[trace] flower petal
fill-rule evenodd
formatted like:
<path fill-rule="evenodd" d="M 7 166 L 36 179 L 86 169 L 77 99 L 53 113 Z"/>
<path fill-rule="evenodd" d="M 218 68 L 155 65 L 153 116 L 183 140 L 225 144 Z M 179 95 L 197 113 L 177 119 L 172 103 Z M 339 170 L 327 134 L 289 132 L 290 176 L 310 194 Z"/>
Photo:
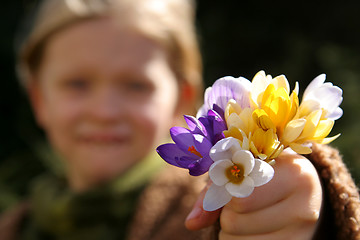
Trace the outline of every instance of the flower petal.
<path fill-rule="evenodd" d="M 306 123 L 302 132 L 299 138 L 307 138 L 312 136 L 321 118 L 322 112 L 322 110 L 317 110 L 315 111 L 310 113 L 306 118 Z"/>
<path fill-rule="evenodd" d="M 255 165 L 252 171 L 249 175 L 249 177 L 251 177 L 254 182 L 254 186 L 257 187 L 263 185 L 267 183 L 273 178 L 274 174 L 274 170 L 272 166 L 266 162 L 258 159 L 255 159 Z"/>
<path fill-rule="evenodd" d="M 225 185 L 226 190 L 234 197 L 241 198 L 247 197 L 253 192 L 254 188 L 254 183 L 253 179 L 249 177 L 245 177 L 241 183 L 242 184 L 235 184 L 230 182 Z"/>
<path fill-rule="evenodd" d="M 342 92 L 343 94 L 342 89 L 336 86 L 332 86 L 327 88 L 324 87 L 324 88 L 325 89 L 321 88 L 322 91 L 318 93 L 320 94 L 324 94 L 321 96 L 324 96 L 322 103 L 322 106 L 330 113 L 334 112 L 342 102 L 343 101 Z"/>
<path fill-rule="evenodd" d="M 172 138 L 175 143 L 182 151 L 187 152 L 189 146 L 193 146 L 194 144 L 194 138 L 192 133 L 188 129 L 181 127 L 172 127 L 170 130 L 170 134 Z"/>
<path fill-rule="evenodd" d="M 319 102 L 315 100 L 309 99 L 308 100 L 301 102 L 301 104 L 299 108 L 299 112 L 300 116 L 298 117 L 305 117 L 312 113 L 313 112 L 321 109 L 321 106 Z"/>
<path fill-rule="evenodd" d="M 326 109 L 329 113 L 332 113 L 341 103 L 343 99 L 342 96 L 342 91 L 339 87 L 333 86 L 329 83 L 328 87 L 325 84 L 319 88 L 314 91 L 311 95 L 307 96 L 306 100 L 307 99 L 312 99 L 316 100 L 320 103 L 322 108 Z"/>
<path fill-rule="evenodd" d="M 262 97 L 262 94 L 268 85 L 269 85 L 271 78 L 272 80 L 271 76 L 267 77 L 264 71 L 262 70 L 257 73 L 252 80 L 251 99 L 252 97 L 253 102 L 256 106 L 260 105 Z"/>
<path fill-rule="evenodd" d="M 340 133 L 336 135 L 335 136 L 322 139 L 316 140 L 313 141 L 321 144 L 328 144 L 330 143 L 339 137 L 341 135 Z"/>
<path fill-rule="evenodd" d="M 234 127 L 242 129 L 244 128 L 244 124 L 239 115 L 235 113 L 232 113 L 228 116 L 227 121 L 227 125 L 230 127 L 228 128 L 233 127 Z"/>
<path fill-rule="evenodd" d="M 209 105 L 208 107 L 207 104 L 203 104 L 198 110 L 196 116 L 196 118 L 200 118 L 201 117 L 206 116 L 207 113 L 209 109 Z"/>
<path fill-rule="evenodd" d="M 272 79 L 271 84 L 273 84 L 275 87 L 277 89 L 281 87 L 283 87 L 289 95 L 290 91 L 290 88 L 289 83 L 285 75 L 280 75 Z"/>
<path fill-rule="evenodd" d="M 343 110 L 339 107 L 338 107 L 331 113 L 330 113 L 327 115 L 328 119 L 335 120 L 339 119 L 343 114 Z"/>
<path fill-rule="evenodd" d="M 321 86 L 325 81 L 326 79 L 326 75 L 324 74 L 322 74 L 313 79 L 310 83 L 306 88 L 303 95 L 303 99 L 305 99 L 308 94 L 313 91 L 317 88 Z"/>
<path fill-rule="evenodd" d="M 224 138 L 223 131 L 227 129 L 226 123 L 223 119 L 217 112 L 213 110 L 209 110 L 207 116 L 205 117 L 200 117 L 199 120 L 203 125 L 206 129 L 207 133 L 207 138 L 212 142 L 210 143 L 214 144 L 221 139 Z"/>
<path fill-rule="evenodd" d="M 203 202 L 203 209 L 207 211 L 214 211 L 222 207 L 230 201 L 232 197 L 226 189 L 222 186 L 218 186 L 214 184 L 212 184 L 206 193 Z"/>
<path fill-rule="evenodd" d="M 204 157 L 195 161 L 194 161 L 187 166 L 187 167 L 189 170 L 189 174 L 193 176 L 198 176 L 203 174 L 207 172 L 212 164 L 214 163 L 212 159 L 211 159 L 208 155 Z"/>
<path fill-rule="evenodd" d="M 213 183 L 219 186 L 225 185 L 229 180 L 225 173 L 226 169 L 233 166 L 233 164 L 231 160 L 225 159 L 227 160 L 221 160 L 214 162 L 211 166 L 209 170 L 209 176 Z"/>
<path fill-rule="evenodd" d="M 179 167 L 186 168 L 188 164 L 192 161 L 196 160 L 196 158 L 192 158 L 181 150 L 180 150 L 176 144 L 170 143 L 166 143 L 168 144 L 165 144 L 158 146 L 156 150 L 161 157 L 168 163 L 175 166 Z M 188 162 L 184 164 L 179 163 L 180 157 L 181 159 L 184 155 L 185 156 L 189 157 L 189 162 Z"/>
<path fill-rule="evenodd" d="M 205 156 L 209 154 L 209 152 L 213 145 L 212 144 L 207 138 L 202 135 L 198 134 L 194 134 L 193 136 L 194 140 L 194 145 L 198 152 L 203 156 Z"/>
<path fill-rule="evenodd" d="M 234 99 L 230 99 L 225 109 L 224 116 L 227 123 L 228 121 L 228 117 L 232 114 L 234 113 L 238 115 L 239 114 L 242 112 L 241 106 L 237 104 L 235 100 Z"/>
<path fill-rule="evenodd" d="M 286 126 L 282 137 L 282 141 L 285 142 L 289 143 L 294 141 L 299 137 L 305 126 L 306 122 L 306 120 L 304 119 L 297 119 L 290 121 Z"/>
<path fill-rule="evenodd" d="M 334 123 L 334 121 L 329 119 L 325 119 L 327 120 L 321 120 L 317 126 L 313 136 L 314 139 L 320 138 L 324 138 L 329 134 L 333 127 Z"/>
<path fill-rule="evenodd" d="M 242 108 L 250 106 L 248 96 L 251 85 L 250 81 L 242 77 L 236 78 L 228 76 L 229 77 L 223 77 L 218 80 L 213 84 L 212 93 L 209 97 L 212 106 L 213 104 L 217 104 L 220 108 L 225 109 L 226 106 L 230 99 L 234 99 Z"/>
<path fill-rule="evenodd" d="M 325 74 L 322 74 L 314 79 L 308 86 L 305 90 L 303 97 L 303 101 L 304 105 L 307 101 L 317 101 L 320 105 L 320 107 L 326 110 L 326 118 L 330 118 L 332 120 L 336 120 L 341 117 L 343 111 L 338 109 L 343 99 L 342 94 L 342 89 L 336 86 L 329 82 L 324 83 L 326 78 Z"/>
<path fill-rule="evenodd" d="M 188 126 L 190 131 L 194 134 L 203 134 L 201 135 L 207 136 L 206 128 L 205 127 L 199 120 L 192 116 L 186 115 L 184 115 L 184 118 Z"/>
<path fill-rule="evenodd" d="M 247 176 L 253 169 L 255 162 L 254 158 L 251 152 L 247 150 L 238 150 L 233 156 L 231 160 L 236 164 L 242 165 L 244 168 L 244 175 Z"/>
<path fill-rule="evenodd" d="M 229 138 L 225 138 L 217 142 L 211 149 L 209 154 L 211 158 L 215 161 L 226 159 L 231 159 L 233 155 L 237 150 L 241 149 L 240 146 L 240 144 L 238 140 L 232 137 L 227 137 Z"/>
<path fill-rule="evenodd" d="M 299 95 L 299 84 L 296 80 L 295 86 L 293 90 L 293 92 L 297 95 Z"/>
<path fill-rule="evenodd" d="M 310 147 L 306 146 L 305 146 L 302 144 L 292 143 L 288 146 L 297 153 L 300 154 L 308 154 L 312 153 L 312 151 Z"/>
<path fill-rule="evenodd" d="M 199 158 L 191 156 L 182 156 L 178 158 L 175 158 L 175 160 L 180 167 L 183 168 L 188 169 L 190 165 L 199 160 Z"/>
<path fill-rule="evenodd" d="M 221 119 L 225 119 L 225 116 L 224 109 L 220 108 L 217 104 L 213 104 L 212 112 L 213 111 L 214 111 L 219 115 Z"/>
<path fill-rule="evenodd" d="M 236 78 L 229 76 L 216 80 L 212 87 L 207 88 L 205 92 L 204 101 L 205 102 L 198 112 L 197 117 L 198 118 L 206 115 L 208 110 L 212 108 L 214 104 L 219 105 L 217 106 L 224 110 L 226 106 L 230 99 L 234 99 L 240 106 L 249 107 L 250 105 L 249 97 L 248 96 L 251 85 L 250 81 L 242 77 Z"/>
<path fill-rule="evenodd" d="M 227 129 L 226 122 L 225 124 L 224 118 L 215 111 L 211 110 L 209 110 L 208 114 L 208 118 L 212 120 L 212 122 L 213 126 L 212 126 L 214 134 L 215 135 L 219 132 L 221 132 Z"/>

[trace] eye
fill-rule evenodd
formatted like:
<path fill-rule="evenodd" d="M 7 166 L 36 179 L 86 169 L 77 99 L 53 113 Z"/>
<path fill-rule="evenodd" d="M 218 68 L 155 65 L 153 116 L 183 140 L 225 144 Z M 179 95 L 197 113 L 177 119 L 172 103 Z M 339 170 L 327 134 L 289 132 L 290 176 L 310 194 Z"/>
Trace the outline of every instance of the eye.
<path fill-rule="evenodd" d="M 152 86 L 151 83 L 148 82 L 143 80 L 133 79 L 129 79 L 125 84 L 127 90 L 133 92 L 144 93 L 149 92 L 152 90 Z"/>
<path fill-rule="evenodd" d="M 70 78 L 64 81 L 64 87 L 69 90 L 76 91 L 85 91 L 89 89 L 90 87 L 91 82 L 89 79 L 80 77 L 76 77 L 74 78 Z"/>

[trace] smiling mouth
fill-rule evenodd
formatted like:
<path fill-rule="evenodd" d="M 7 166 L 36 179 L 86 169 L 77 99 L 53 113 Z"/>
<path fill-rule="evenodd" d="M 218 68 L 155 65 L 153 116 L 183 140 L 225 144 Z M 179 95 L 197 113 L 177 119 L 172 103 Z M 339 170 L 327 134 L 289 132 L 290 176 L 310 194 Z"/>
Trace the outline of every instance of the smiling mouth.
<path fill-rule="evenodd" d="M 130 137 L 129 136 L 125 136 L 109 134 L 96 134 L 92 135 L 83 136 L 79 139 L 82 139 L 80 140 L 86 143 L 99 144 L 124 144 L 129 142 L 130 141 Z"/>

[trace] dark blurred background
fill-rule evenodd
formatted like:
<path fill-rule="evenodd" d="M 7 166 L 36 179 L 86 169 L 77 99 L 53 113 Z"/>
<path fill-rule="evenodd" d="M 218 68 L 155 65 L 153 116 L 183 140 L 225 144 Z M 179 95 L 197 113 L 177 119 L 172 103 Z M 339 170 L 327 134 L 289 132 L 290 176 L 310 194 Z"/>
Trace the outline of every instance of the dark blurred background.
<path fill-rule="evenodd" d="M 340 132 L 342 136 L 331 144 L 340 150 L 347 165 L 358 183 L 360 182 L 360 125 L 356 122 L 360 115 L 360 1 L 272 1 L 261 0 L 251 1 L 225 0 L 221 1 L 197 0 L 197 21 L 199 36 L 204 62 L 204 78 L 207 86 L 220 77 L 230 75 L 235 77 L 242 76 L 251 79 L 261 69 L 274 77 L 285 73 L 293 89 L 296 80 L 300 83 L 300 91 L 304 89 L 311 80 L 321 73 L 327 73 L 327 80 L 341 87 L 344 92 L 344 100 L 341 106 L 344 111 L 343 117 L 337 121 L 330 137 Z M 24 93 L 16 80 L 15 67 L 15 50 L 29 19 L 29 14 L 37 4 L 39 0 L 7 0 L 2 2 L 0 13 L 0 29 L 3 31 L 0 38 L 0 64 L 2 83 L 0 94 L 0 211 L 8 204 L 16 201 L 25 195 L 29 184 L 34 177 L 48 168 L 47 163 L 41 160 L 45 153 L 37 150 L 37 141 L 43 137 L 43 133 L 36 126 Z"/>

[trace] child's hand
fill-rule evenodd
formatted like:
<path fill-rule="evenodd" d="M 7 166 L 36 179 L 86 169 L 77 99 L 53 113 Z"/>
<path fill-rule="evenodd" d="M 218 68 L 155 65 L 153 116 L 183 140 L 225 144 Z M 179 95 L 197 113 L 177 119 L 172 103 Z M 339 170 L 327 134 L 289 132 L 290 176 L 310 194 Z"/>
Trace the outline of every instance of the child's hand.
<path fill-rule="evenodd" d="M 320 213 L 322 200 L 322 191 L 321 184 L 314 166 L 304 157 L 294 154 L 283 152 L 276 161 L 274 178 L 269 183 L 255 189 L 253 193 L 247 198 L 234 198 L 220 210 L 212 212 L 207 212 L 202 209 L 202 202 L 206 189 L 201 194 L 186 222 L 186 227 L 191 230 L 197 230 L 208 226 L 214 223 L 220 215 L 221 232 L 219 236 L 220 240 L 229 239 L 256 240 L 311 239 L 315 232 Z"/>

